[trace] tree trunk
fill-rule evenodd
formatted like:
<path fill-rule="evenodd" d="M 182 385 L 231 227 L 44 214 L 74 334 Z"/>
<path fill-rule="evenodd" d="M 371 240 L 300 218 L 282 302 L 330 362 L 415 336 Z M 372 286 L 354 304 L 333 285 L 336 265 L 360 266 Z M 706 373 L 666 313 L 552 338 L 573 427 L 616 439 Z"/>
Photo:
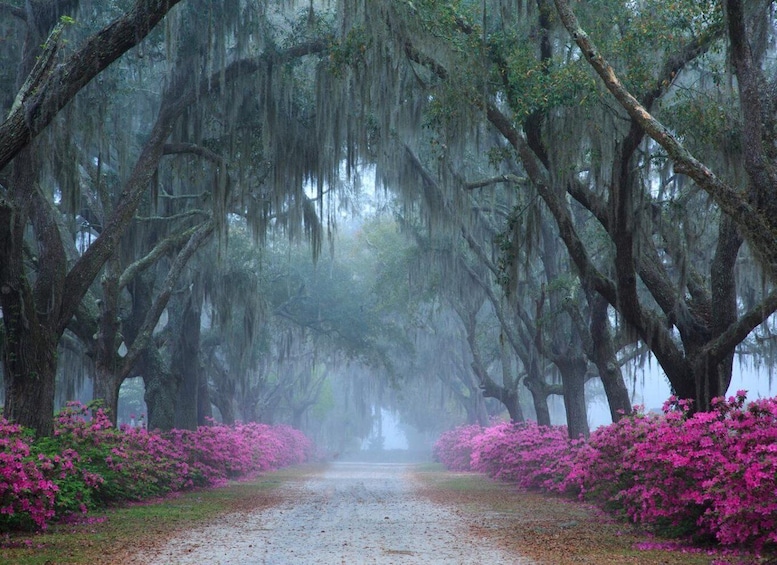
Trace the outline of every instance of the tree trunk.
<path fill-rule="evenodd" d="M 4 337 L 3 357 L 5 384 L 5 399 L 4 416 L 23 426 L 33 428 L 38 435 L 44 436 L 52 433 L 55 391 L 57 348 L 61 333 L 54 322 L 62 303 L 61 283 L 64 266 L 64 252 L 56 253 L 60 235 L 45 218 L 46 210 L 34 211 L 40 197 L 32 152 L 27 148 L 20 152 L 13 166 L 8 200 L 0 196 L 0 305 L 2 309 Z M 24 260 L 25 232 L 31 218 L 39 239 L 38 255 L 33 259 L 39 263 L 39 271 L 32 285 L 28 277 Z"/>
<path fill-rule="evenodd" d="M 98 331 L 95 346 L 95 371 L 93 383 L 93 400 L 102 400 L 112 422 L 115 426 L 117 422 L 119 390 L 123 380 L 119 373 L 119 367 L 120 363 L 117 352 L 117 339 L 119 328 L 118 298 L 119 294 L 119 276 L 118 272 L 119 264 L 118 257 L 114 255 L 108 261 L 101 281 L 102 291 L 102 300 L 98 302 L 100 308 L 98 324 Z"/>
<path fill-rule="evenodd" d="M 723 216 L 720 220 L 716 250 L 710 270 L 711 301 L 715 308 L 711 315 L 711 336 L 713 340 L 719 337 L 737 322 L 738 312 L 736 269 L 736 262 L 743 240 L 736 224 L 729 216 Z M 735 351 L 733 349 L 719 360 L 714 359 L 709 370 L 705 372 L 708 378 L 713 380 L 707 387 L 708 393 L 706 397 L 708 401 L 717 396 L 725 396 L 731 381 Z M 707 410 L 709 406 L 701 409 Z"/>
<path fill-rule="evenodd" d="M 563 397 L 569 437 L 576 440 L 579 436 L 588 437 L 589 433 L 585 395 L 585 384 L 587 369 L 587 363 L 583 348 L 581 332 L 585 331 L 581 323 L 575 323 L 575 317 L 568 311 L 563 314 L 568 297 L 561 295 L 562 289 L 552 287 L 559 280 L 561 251 L 557 235 L 551 231 L 549 223 L 545 222 L 541 225 L 542 241 L 541 257 L 547 281 L 547 288 L 543 287 L 540 299 L 537 303 L 536 320 L 542 320 L 546 293 L 553 317 L 553 329 L 548 337 L 546 346 L 542 333 L 537 334 L 537 349 L 552 361 L 561 374 Z"/>
<path fill-rule="evenodd" d="M 41 242 L 40 255 L 34 260 L 44 262 L 39 278 L 31 285 L 24 262 L 25 232 L 34 210 L 34 203 L 39 194 L 37 169 L 34 165 L 32 149 L 28 146 L 21 146 L 12 165 L 10 184 L 6 197 L 0 193 L 0 308 L 3 318 L 4 342 L 2 346 L 5 400 L 3 416 L 23 426 L 31 428 L 41 437 L 52 434 L 55 392 L 57 348 L 60 335 L 53 321 L 61 304 L 61 293 L 56 293 L 57 269 L 45 264 L 47 254 L 52 253 L 57 234 L 43 234 L 46 238 Z M 21 88 L 41 51 L 40 34 L 47 35 L 54 25 L 53 16 L 47 20 L 45 12 L 33 21 L 28 21 L 17 79 L 17 88 Z M 37 4 L 29 3 L 27 18 L 33 18 L 32 9 Z M 43 295 L 46 290 L 52 290 L 51 296 Z M 0 136 L 0 145 L 8 141 Z"/>
<path fill-rule="evenodd" d="M 478 381 L 483 396 L 487 398 L 495 398 L 503 404 L 513 422 L 523 422 L 523 416 L 517 391 L 501 385 L 492 379 L 482 361 L 477 341 L 476 327 L 477 323 L 476 319 L 477 311 L 465 314 L 459 313 L 466 330 L 468 342 L 473 360 L 471 364 L 472 369 Z"/>
<path fill-rule="evenodd" d="M 569 437 L 577 440 L 580 436 L 587 438 L 590 433 L 587 418 L 587 410 L 585 396 L 585 385 L 587 369 L 587 363 L 582 356 L 568 357 L 564 362 L 556 363 L 562 377 L 562 386 L 564 394 L 564 404 Z"/>
<path fill-rule="evenodd" d="M 236 418 L 233 404 L 233 400 L 230 396 L 218 394 L 213 400 L 214 404 L 220 411 L 223 423 L 227 425 L 231 425 L 235 423 Z"/>
<path fill-rule="evenodd" d="M 197 422 L 198 426 L 203 426 L 208 425 L 213 417 L 212 404 L 211 406 L 210 394 L 207 376 L 203 370 L 199 370 L 198 373 L 198 388 L 197 401 L 198 405 L 197 412 Z"/>
<path fill-rule="evenodd" d="M 301 407 L 295 407 L 292 411 L 292 415 L 291 424 L 293 428 L 298 429 L 302 429 L 302 421 L 307 409 L 307 406 L 303 406 Z M 378 425 L 381 426 L 381 421 L 379 417 L 378 421 Z M 379 437 L 382 437 L 382 433 L 380 433 Z"/>
<path fill-rule="evenodd" d="M 148 428 L 168 431 L 174 427 L 175 405 L 178 398 L 179 382 L 175 380 L 165 364 L 159 351 L 154 347 L 148 347 L 142 357 L 141 370 L 145 386 L 145 393 L 144 398 L 148 408 Z"/>
<path fill-rule="evenodd" d="M 485 412 L 482 408 L 482 397 L 477 394 L 472 397 L 471 401 L 462 403 L 466 413 L 466 420 L 467 424 L 485 426 L 488 422 L 488 418 Z M 479 396 L 481 401 L 478 401 Z"/>
<path fill-rule="evenodd" d="M 536 377 L 527 376 L 524 380 L 524 385 L 530 392 L 532 399 L 538 425 L 543 426 L 551 426 L 551 421 L 547 399 L 549 395 L 544 385 Z"/>
<path fill-rule="evenodd" d="M 120 390 L 123 380 L 113 368 L 107 368 L 102 365 L 95 364 L 95 371 L 93 383 L 93 400 L 101 400 L 103 408 L 107 410 L 110 418 L 115 427 L 117 422 L 119 395 Z"/>
<path fill-rule="evenodd" d="M 481 384 L 482 395 L 487 398 L 493 398 L 499 401 L 508 412 L 511 422 L 520 423 L 524 422 L 524 418 L 520 404 L 517 391 L 511 390 L 499 385 L 489 378 Z"/>
<path fill-rule="evenodd" d="M 601 296 L 593 292 L 587 291 L 586 295 L 590 306 L 590 331 L 593 348 L 593 361 L 598 370 L 608 402 L 612 421 L 616 422 L 625 415 L 631 414 L 632 410 L 631 400 L 618 362 L 610 330 L 610 325 L 607 314 L 608 308 L 607 301 Z"/>
<path fill-rule="evenodd" d="M 175 428 L 195 430 L 198 424 L 198 399 L 201 368 L 199 354 L 200 332 L 200 311 L 201 296 L 196 284 L 192 291 L 170 309 L 178 314 L 171 315 L 172 328 L 178 328 L 173 346 L 171 365 L 171 372 L 174 379 L 180 383 L 175 416 Z"/>
<path fill-rule="evenodd" d="M 507 350 L 507 346 L 504 339 L 500 337 L 500 353 L 502 369 L 502 380 L 506 398 L 503 402 L 507 409 L 512 423 L 523 423 L 525 420 L 520 403 L 520 396 L 518 388 L 518 379 L 513 377 L 511 360 Z"/>
<path fill-rule="evenodd" d="M 3 319 L 6 333 L 3 353 L 5 404 L 3 412 L 4 417 L 23 426 L 33 429 L 38 436 L 50 436 L 53 430 L 53 423 L 56 369 L 56 353 L 59 335 L 47 325 L 39 325 L 32 321 L 30 328 L 24 328 L 25 323 L 17 311 L 3 307 Z"/>
<path fill-rule="evenodd" d="M 484 427 L 490 425 L 490 416 L 483 396 L 474 391 L 473 394 L 473 401 L 476 417 L 475 423 L 477 423 Z"/>

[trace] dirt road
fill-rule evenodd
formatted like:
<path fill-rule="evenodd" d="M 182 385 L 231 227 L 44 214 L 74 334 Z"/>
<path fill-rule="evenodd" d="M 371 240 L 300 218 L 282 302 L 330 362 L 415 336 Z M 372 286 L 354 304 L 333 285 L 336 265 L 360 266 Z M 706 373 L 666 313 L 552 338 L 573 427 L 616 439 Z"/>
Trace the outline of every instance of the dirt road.
<path fill-rule="evenodd" d="M 243 565 L 256 564 L 271 565 L 290 564 L 361 565 L 416 564 L 433 565 L 450 564 L 531 565 L 529 560 L 495 549 L 485 540 L 473 539 L 467 525 L 452 512 L 417 495 L 405 464 L 334 463 L 323 473 L 298 483 L 290 483 L 282 487 L 284 503 L 271 509 L 249 514 L 235 514 L 207 527 L 194 530 L 170 540 L 155 551 L 136 556 L 133 562 L 151 565 L 218 564 Z"/>

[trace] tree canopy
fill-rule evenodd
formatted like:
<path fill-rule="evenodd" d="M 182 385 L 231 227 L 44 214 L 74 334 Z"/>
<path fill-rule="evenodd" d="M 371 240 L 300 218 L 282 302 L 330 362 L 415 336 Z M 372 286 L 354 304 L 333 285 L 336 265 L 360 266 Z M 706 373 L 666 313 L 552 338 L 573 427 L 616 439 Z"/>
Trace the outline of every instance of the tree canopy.
<path fill-rule="evenodd" d="M 116 419 L 121 383 L 141 375 L 152 427 L 194 427 L 215 413 L 224 419 L 286 420 L 302 426 L 311 413 L 331 417 L 335 404 L 353 409 L 350 429 L 362 434 L 380 405 L 397 408 L 408 422 L 433 429 L 418 399 L 435 398 L 437 421 L 458 417 L 481 422 L 502 409 L 515 422 L 529 415 L 550 424 L 549 397 L 562 396 L 570 435 L 587 434 L 586 383 L 600 380 L 614 420 L 632 409 L 622 367 L 647 354 L 658 362 L 674 393 L 703 411 L 728 390 L 738 355 L 772 364 L 776 269 L 774 27 L 773 2 L 614 0 L 573 4 L 563 0 L 330 0 L 114 0 L 103 4 L 83 0 L 0 1 L 0 77 L 4 120 L 0 125 L 0 299 L 4 416 L 48 435 L 59 390 L 75 391 L 84 375 Z"/>

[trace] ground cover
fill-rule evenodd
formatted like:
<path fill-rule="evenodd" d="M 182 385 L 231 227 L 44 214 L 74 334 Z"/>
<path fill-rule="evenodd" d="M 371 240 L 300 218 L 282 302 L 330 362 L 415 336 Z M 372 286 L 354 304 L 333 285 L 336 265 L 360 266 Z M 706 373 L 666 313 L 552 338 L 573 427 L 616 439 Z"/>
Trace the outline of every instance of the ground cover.
<path fill-rule="evenodd" d="M 701 547 L 714 546 L 722 552 L 744 551 L 763 556 L 762 560 L 774 559 L 777 552 L 777 439 L 777 399 L 758 399 L 747 403 L 745 391 L 739 391 L 734 397 L 713 399 L 713 411 L 695 413 L 688 402 L 672 398 L 667 401 L 663 414 L 636 412 L 612 424 L 598 428 L 587 438 L 570 439 L 564 426 L 540 426 L 532 422 L 517 424 L 503 422 L 484 427 L 464 426 L 444 433 L 434 447 L 434 457 L 452 471 L 475 471 L 525 490 L 567 495 L 593 504 L 626 523 L 634 523 L 658 536 Z"/>
<path fill-rule="evenodd" d="M 443 506 L 466 521 L 473 539 L 486 540 L 493 545 L 527 557 L 540 565 L 590 564 L 595 565 L 708 565 L 715 563 L 746 563 L 741 557 L 640 548 L 659 545 L 655 539 L 627 524 L 615 522 L 594 507 L 555 495 L 521 491 L 512 484 L 490 479 L 479 473 L 445 471 L 440 464 L 411 467 L 415 495 Z M 78 524 L 54 524 L 44 533 L 20 535 L 7 539 L 13 546 L 0 549 L 0 562 L 24 565 L 33 564 L 132 563 L 132 557 L 140 551 L 158 548 L 182 533 L 197 527 L 222 523 L 241 523 L 233 516 L 265 511 L 284 504 L 295 504 L 294 495 L 299 489 L 278 487 L 306 481 L 324 470 L 322 465 L 301 465 L 267 473 L 251 481 L 231 482 L 220 488 L 196 490 L 153 502 L 112 509 L 92 516 L 89 521 Z"/>
<path fill-rule="evenodd" d="M 35 438 L 31 431 L 0 418 L 0 534 L 23 531 L 46 530 L 51 524 L 85 519 L 104 508 L 130 502 L 139 502 L 201 487 L 216 486 L 229 480 L 245 479 L 267 471 L 308 461 L 313 453 L 313 444 L 302 433 L 287 426 L 273 426 L 256 423 L 238 423 L 228 426 L 215 423 L 192 430 L 150 431 L 142 427 L 114 428 L 104 410 L 73 403 L 57 415 L 53 436 Z"/>
<path fill-rule="evenodd" d="M 709 555 L 697 549 L 643 549 L 639 547 L 663 547 L 657 539 L 627 524 L 616 522 L 594 507 L 558 496 L 519 490 L 514 484 L 490 479 L 479 473 L 446 471 L 441 465 L 427 465 L 415 471 L 414 476 L 418 482 L 419 493 L 435 502 L 452 508 L 470 524 L 473 535 L 490 539 L 501 547 L 525 556 L 542 565 L 711 565 L 715 563 L 745 563 L 744 558 L 733 555 Z"/>
<path fill-rule="evenodd" d="M 16 533 L 5 537 L 5 547 L 0 547 L 0 562 L 19 565 L 100 564 L 126 563 L 129 556 L 142 549 L 159 544 L 180 532 L 205 523 L 218 522 L 221 517 L 228 514 L 259 511 L 279 503 L 281 499 L 276 493 L 279 486 L 307 475 L 316 468 L 311 465 L 303 465 L 269 472 L 247 481 L 232 481 L 221 487 L 195 490 L 165 498 L 94 513 L 86 520 L 75 524 L 54 523 L 45 532 L 34 534 Z"/>

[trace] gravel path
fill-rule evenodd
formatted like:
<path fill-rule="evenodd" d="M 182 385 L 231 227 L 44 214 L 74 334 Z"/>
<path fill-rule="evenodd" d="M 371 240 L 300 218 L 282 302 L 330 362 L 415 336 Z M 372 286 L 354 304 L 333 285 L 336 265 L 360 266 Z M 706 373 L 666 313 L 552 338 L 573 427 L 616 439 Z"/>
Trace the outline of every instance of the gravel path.
<path fill-rule="evenodd" d="M 240 565 L 257 564 L 270 565 L 291 564 L 362 565 L 415 564 L 434 565 L 449 564 L 530 565 L 529 560 L 495 549 L 485 540 L 473 539 L 466 523 L 455 514 L 416 495 L 405 464 L 334 463 L 324 473 L 298 483 L 290 483 L 282 487 L 283 504 L 257 513 L 229 515 L 217 524 L 190 531 L 169 541 L 151 554 L 138 554 L 131 562 L 151 565 L 220 564 Z"/>

